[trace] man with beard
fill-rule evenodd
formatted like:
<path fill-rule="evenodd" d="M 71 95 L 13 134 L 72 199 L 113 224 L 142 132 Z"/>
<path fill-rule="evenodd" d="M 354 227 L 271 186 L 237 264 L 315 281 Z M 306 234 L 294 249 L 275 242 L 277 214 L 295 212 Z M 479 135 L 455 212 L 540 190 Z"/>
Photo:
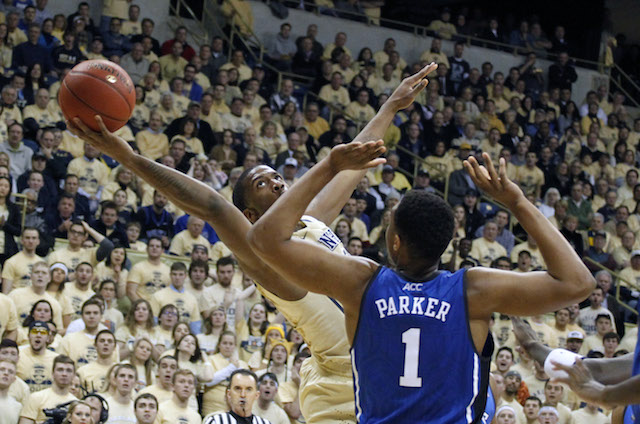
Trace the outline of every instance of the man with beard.
<path fill-rule="evenodd" d="M 523 408 L 518 401 L 517 394 L 521 384 L 522 379 L 519 373 L 515 371 L 508 371 L 504 377 L 505 389 L 502 395 L 501 402 L 497 402 L 502 406 L 510 406 L 516 413 L 517 422 L 525 424 L 526 420 L 523 410 Z"/>

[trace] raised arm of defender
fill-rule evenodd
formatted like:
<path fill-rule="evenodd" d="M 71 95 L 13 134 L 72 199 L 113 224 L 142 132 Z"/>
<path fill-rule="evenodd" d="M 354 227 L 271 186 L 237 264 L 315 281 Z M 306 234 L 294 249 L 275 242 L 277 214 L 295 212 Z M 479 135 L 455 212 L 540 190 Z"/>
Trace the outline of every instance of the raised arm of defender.
<path fill-rule="evenodd" d="M 486 167 L 480 165 L 474 157 L 464 162 L 464 166 L 477 186 L 483 191 L 508 207 L 520 224 L 537 242 L 548 269 L 544 272 L 533 272 L 521 274 L 484 268 L 471 268 L 467 274 L 470 319 L 487 320 L 492 312 L 499 312 L 512 315 L 527 316 L 553 311 L 572 303 L 577 303 L 587 298 L 595 286 L 595 281 L 591 274 L 567 241 L 533 204 L 528 201 L 518 186 L 508 179 L 504 159 L 500 158 L 500 173 L 496 170 L 488 154 L 484 153 L 483 157 Z"/>

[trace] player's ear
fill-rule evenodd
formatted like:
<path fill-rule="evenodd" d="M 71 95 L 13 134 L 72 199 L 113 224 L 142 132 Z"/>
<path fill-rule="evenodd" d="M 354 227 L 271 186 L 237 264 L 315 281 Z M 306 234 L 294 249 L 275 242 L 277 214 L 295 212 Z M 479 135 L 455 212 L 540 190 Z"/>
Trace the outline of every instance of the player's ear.
<path fill-rule="evenodd" d="M 243 213 L 245 216 L 251 223 L 255 223 L 260 218 L 260 214 L 254 209 L 252 208 L 248 208 L 243 211 Z"/>
<path fill-rule="evenodd" d="M 399 251 L 401 243 L 400 238 L 397 233 L 393 235 L 392 246 L 394 253 L 396 253 Z"/>

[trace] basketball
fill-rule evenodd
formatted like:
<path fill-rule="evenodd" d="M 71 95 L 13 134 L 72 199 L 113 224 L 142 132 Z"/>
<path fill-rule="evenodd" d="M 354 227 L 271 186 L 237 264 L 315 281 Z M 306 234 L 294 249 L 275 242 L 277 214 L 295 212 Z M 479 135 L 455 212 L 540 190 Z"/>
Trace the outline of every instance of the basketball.
<path fill-rule="evenodd" d="M 100 115 L 109 131 L 113 132 L 124 126 L 132 115 L 136 99 L 134 85 L 129 75 L 119 66 L 111 61 L 103 60 L 87 60 L 76 65 L 62 81 L 58 96 L 59 104 L 65 118 L 69 120 L 77 117 L 90 128 L 95 131 L 101 131 L 95 120 L 94 115 Z"/>

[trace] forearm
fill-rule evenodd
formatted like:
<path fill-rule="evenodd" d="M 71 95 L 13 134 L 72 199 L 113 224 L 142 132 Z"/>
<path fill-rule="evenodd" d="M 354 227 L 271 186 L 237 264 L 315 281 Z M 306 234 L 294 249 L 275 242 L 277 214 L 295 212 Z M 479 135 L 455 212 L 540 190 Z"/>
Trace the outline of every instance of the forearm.
<path fill-rule="evenodd" d="M 590 372 L 595 380 L 603 384 L 616 385 L 623 382 L 631 377 L 633 362 L 633 352 L 620 357 L 608 359 L 584 359 L 583 363 Z"/>
<path fill-rule="evenodd" d="M 178 171 L 137 154 L 131 156 L 123 164 L 148 183 L 168 197 L 171 202 L 187 213 L 206 219 L 212 215 L 222 202 L 227 201 L 208 186 Z"/>
<path fill-rule="evenodd" d="M 336 174 L 331 168 L 328 157 L 307 172 L 303 179 L 291 187 L 286 194 L 288 202 L 277 201 L 251 229 L 250 234 L 255 245 L 259 250 L 268 249 L 267 245 L 288 240 L 294 231 L 299 220 L 309 204 L 322 189 Z M 277 221 L 279 225 L 273 225 Z"/>
<path fill-rule="evenodd" d="M 307 209 L 306 213 L 324 222 L 329 223 L 333 221 L 349 198 L 360 181 L 366 174 L 367 170 L 346 170 L 341 172 L 328 184 L 321 191 L 314 199 Z M 391 104 L 385 103 L 375 116 L 355 138 L 353 142 L 364 142 L 382 139 L 387 129 L 391 123 L 397 111 Z"/>
<path fill-rule="evenodd" d="M 93 228 L 89 226 L 86 226 L 87 231 L 90 237 L 91 236 L 96 242 L 97 243 L 101 243 L 105 238 L 105 236 L 101 234 Z"/>
<path fill-rule="evenodd" d="M 636 404 L 640 404 L 640 375 L 637 375 L 619 384 L 605 386 L 602 392 L 602 400 L 604 404 L 614 406 L 620 406 Z"/>
<path fill-rule="evenodd" d="M 546 359 L 549 354 L 553 349 L 543 344 L 537 340 L 533 340 L 524 344 L 523 347 L 535 361 L 543 366 Z"/>
<path fill-rule="evenodd" d="M 115 247 L 112 241 L 107 238 L 102 237 L 104 238 L 99 242 L 99 245 L 96 252 L 96 258 L 98 262 L 102 261 L 104 259 L 109 256 L 109 255 L 114 248 Z"/>

